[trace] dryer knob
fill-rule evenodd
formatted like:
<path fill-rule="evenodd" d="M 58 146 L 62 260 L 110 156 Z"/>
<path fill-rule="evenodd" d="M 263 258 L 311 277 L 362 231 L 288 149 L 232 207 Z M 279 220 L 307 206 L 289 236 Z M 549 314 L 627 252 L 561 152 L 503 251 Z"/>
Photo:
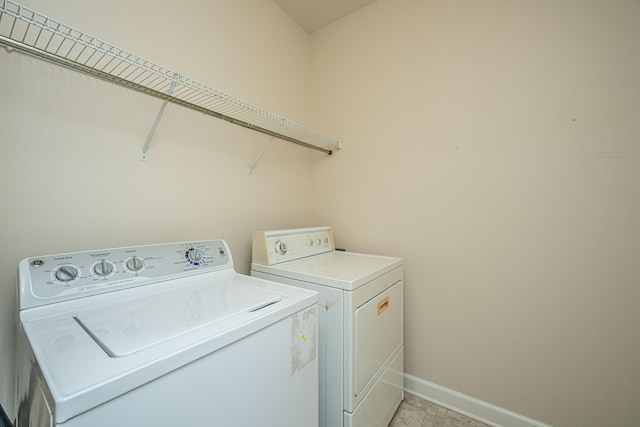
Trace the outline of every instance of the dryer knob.
<path fill-rule="evenodd" d="M 114 265 L 104 259 L 99 262 L 93 267 L 93 270 L 95 274 L 102 277 L 107 276 L 112 273 L 114 268 L 113 266 Z"/>
<path fill-rule="evenodd" d="M 287 250 L 288 250 L 286 242 L 278 241 L 275 244 L 275 249 L 278 254 L 282 255 L 286 254 Z"/>
<path fill-rule="evenodd" d="M 55 278 L 60 281 L 65 283 L 70 282 L 77 278 L 78 274 L 78 270 L 76 267 L 69 265 L 65 265 L 58 268 L 55 273 Z"/>
<path fill-rule="evenodd" d="M 132 257 L 126 261 L 126 266 L 130 271 L 135 272 L 139 271 L 144 267 L 144 263 L 142 259 L 136 256 Z"/>

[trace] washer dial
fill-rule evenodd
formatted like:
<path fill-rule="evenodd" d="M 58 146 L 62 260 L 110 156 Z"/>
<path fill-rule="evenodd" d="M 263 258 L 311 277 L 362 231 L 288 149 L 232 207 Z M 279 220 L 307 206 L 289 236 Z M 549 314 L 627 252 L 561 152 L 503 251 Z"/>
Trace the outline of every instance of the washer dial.
<path fill-rule="evenodd" d="M 134 255 L 126 260 L 125 261 L 124 265 L 126 270 L 133 273 L 137 273 L 141 271 L 145 268 L 146 265 L 144 259 L 141 258 Z"/>
<path fill-rule="evenodd" d="M 115 265 L 111 262 L 107 260 L 103 259 L 94 264 L 91 268 L 92 273 L 96 276 L 100 278 L 106 278 L 111 276 L 115 271 Z"/>
<path fill-rule="evenodd" d="M 189 248 L 185 253 L 186 260 L 192 265 L 198 266 L 203 264 L 206 260 L 206 254 L 203 250 L 196 248 Z"/>
<path fill-rule="evenodd" d="M 64 284 L 68 284 L 76 280 L 79 276 L 79 270 L 77 266 L 71 265 L 63 265 L 58 267 L 54 270 L 52 275 L 55 282 Z"/>

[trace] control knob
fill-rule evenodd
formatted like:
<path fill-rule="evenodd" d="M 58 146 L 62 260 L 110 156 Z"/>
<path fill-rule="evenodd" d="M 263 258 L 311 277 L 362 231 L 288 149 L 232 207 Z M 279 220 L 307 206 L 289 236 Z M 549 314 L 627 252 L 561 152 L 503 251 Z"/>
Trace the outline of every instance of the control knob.
<path fill-rule="evenodd" d="M 126 262 L 126 267 L 132 272 L 137 272 L 143 269 L 144 265 L 144 261 L 139 257 L 135 256 L 130 257 Z"/>
<path fill-rule="evenodd" d="M 187 259 L 191 261 L 197 265 L 199 263 L 203 260 L 203 254 L 200 250 L 195 248 L 191 248 L 187 253 Z"/>
<path fill-rule="evenodd" d="M 55 278 L 61 282 L 66 283 L 70 282 L 76 279 L 79 273 L 77 267 L 70 265 L 63 265 L 58 268 L 55 273 Z"/>
<path fill-rule="evenodd" d="M 275 249 L 278 254 L 282 255 L 286 254 L 288 248 L 286 243 L 281 241 L 277 241 L 275 244 Z"/>
<path fill-rule="evenodd" d="M 94 265 L 93 270 L 94 273 L 99 276 L 104 277 L 109 275 L 113 272 L 114 268 L 113 264 L 103 259 Z"/>

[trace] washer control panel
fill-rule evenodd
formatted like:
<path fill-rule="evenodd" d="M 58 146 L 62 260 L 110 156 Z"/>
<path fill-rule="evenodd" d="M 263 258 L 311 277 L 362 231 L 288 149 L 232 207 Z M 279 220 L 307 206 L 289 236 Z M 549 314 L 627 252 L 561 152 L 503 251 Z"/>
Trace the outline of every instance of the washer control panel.
<path fill-rule="evenodd" d="M 57 301 L 76 298 L 93 293 L 99 293 L 211 271 L 234 268 L 227 244 L 222 240 L 188 242 L 109 249 L 34 257 L 23 260 L 19 266 L 20 296 L 20 309 L 46 304 Z"/>
<path fill-rule="evenodd" d="M 265 265 L 271 265 L 335 250 L 331 227 L 317 227 L 315 228 L 310 228 L 270 231 L 255 231 L 253 237 L 252 262 Z"/>

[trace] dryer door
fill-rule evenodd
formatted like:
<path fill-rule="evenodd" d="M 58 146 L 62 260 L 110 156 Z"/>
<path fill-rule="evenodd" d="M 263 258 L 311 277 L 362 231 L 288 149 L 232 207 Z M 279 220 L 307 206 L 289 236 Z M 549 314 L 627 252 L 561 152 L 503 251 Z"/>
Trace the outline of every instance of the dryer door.
<path fill-rule="evenodd" d="M 359 396 L 385 364 L 402 345 L 403 327 L 403 306 L 402 281 L 399 281 L 356 309 L 355 318 L 355 395 Z"/>

